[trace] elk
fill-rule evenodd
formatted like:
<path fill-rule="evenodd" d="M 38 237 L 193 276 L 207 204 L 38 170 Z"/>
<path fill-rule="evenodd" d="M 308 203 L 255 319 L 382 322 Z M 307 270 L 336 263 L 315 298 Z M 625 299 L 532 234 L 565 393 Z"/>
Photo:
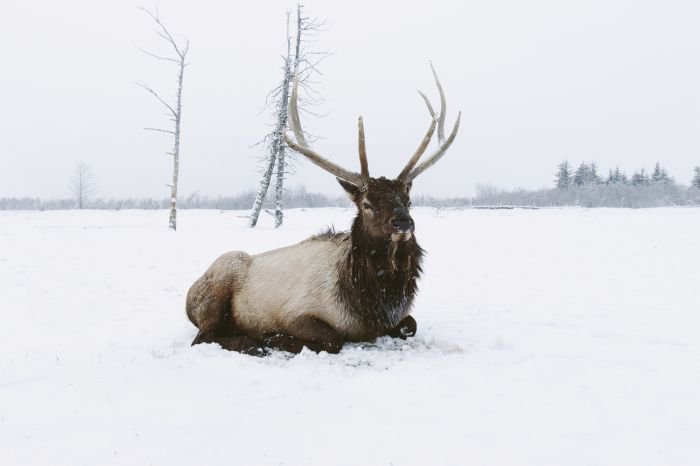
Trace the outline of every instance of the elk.
<path fill-rule="evenodd" d="M 254 255 L 239 251 L 228 252 L 219 257 L 191 287 L 187 295 L 186 309 L 189 319 L 199 330 L 192 344 L 217 343 L 224 349 L 255 355 L 266 355 L 270 349 L 299 353 L 306 347 L 315 352 L 338 353 L 345 342 L 371 341 L 382 335 L 406 339 L 416 334 L 416 320 L 410 315 L 420 275 L 423 251 L 416 241 L 414 222 L 410 215 L 410 190 L 414 179 L 437 162 L 446 152 L 456 137 L 461 117 L 460 113 L 449 136 L 445 139 L 446 100 L 438 77 L 431 63 L 432 73 L 440 95 L 441 109 L 437 115 L 426 95 L 421 93 L 431 117 L 431 123 L 418 148 L 395 179 L 373 178 L 369 174 L 362 117 L 358 118 L 360 173 L 350 172 L 315 152 L 307 144 L 298 113 L 298 79 L 294 82 L 288 109 L 288 122 L 296 141 L 285 135 L 287 145 L 335 177 L 357 208 L 357 214 L 349 232 L 336 232 L 332 229 L 294 245 Z M 437 126 L 438 148 L 432 155 L 418 164 L 429 144 Z"/>

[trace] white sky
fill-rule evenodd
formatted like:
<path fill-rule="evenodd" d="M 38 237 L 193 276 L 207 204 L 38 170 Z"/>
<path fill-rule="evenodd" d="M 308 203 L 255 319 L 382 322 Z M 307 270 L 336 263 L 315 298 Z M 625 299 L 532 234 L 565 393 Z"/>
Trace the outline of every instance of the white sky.
<path fill-rule="evenodd" d="M 446 157 L 418 179 L 413 190 L 442 196 L 471 194 L 478 182 L 506 188 L 550 186 L 558 162 L 567 157 L 574 165 L 594 158 L 604 171 L 617 164 L 629 172 L 660 160 L 679 181 L 687 184 L 700 160 L 700 4 L 697 0 L 520 1 L 516 0 L 399 2 L 357 0 L 338 2 L 307 0 L 305 12 L 328 22 L 317 46 L 335 52 L 322 65 L 326 118 L 305 120 L 305 128 L 324 137 L 314 148 L 346 168 L 357 170 L 356 117 L 364 115 L 371 174 L 395 176 L 412 153 L 430 122 L 416 89 L 423 89 L 438 103 L 427 61 L 432 58 L 446 90 L 450 110 L 447 124 L 450 128 L 458 109 L 464 111 L 460 134 Z M 74 165 L 83 160 L 93 168 L 101 197 L 166 196 L 171 167 L 168 137 L 141 128 L 166 124 L 160 105 L 133 83 L 142 80 L 169 97 L 175 94 L 175 70 L 168 64 L 143 55 L 133 44 L 158 52 L 167 52 L 146 18 L 131 1 L 67 0 L 3 0 L 0 19 L 0 196 L 64 197 Z M 259 147 L 250 147 L 268 132 L 269 112 L 260 113 L 267 92 L 279 82 L 286 10 L 294 7 L 294 1 L 158 1 L 161 17 L 171 30 L 191 40 L 190 63 L 185 75 L 180 192 L 227 195 L 257 186 Z M 340 192 L 332 176 L 303 161 L 289 183 L 333 194 Z"/>

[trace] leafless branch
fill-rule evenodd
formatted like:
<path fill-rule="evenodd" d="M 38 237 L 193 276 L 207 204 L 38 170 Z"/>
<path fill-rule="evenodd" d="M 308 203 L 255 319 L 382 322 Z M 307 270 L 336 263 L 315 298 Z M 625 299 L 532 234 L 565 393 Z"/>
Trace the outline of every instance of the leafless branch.
<path fill-rule="evenodd" d="M 145 127 L 142 129 L 149 131 L 154 131 L 167 133 L 175 135 L 175 132 L 170 130 L 166 130 L 158 128 Z"/>
<path fill-rule="evenodd" d="M 180 59 L 180 61 L 184 61 L 186 55 L 189 48 L 189 41 L 186 40 L 185 47 L 182 49 L 179 47 L 176 41 L 170 33 L 164 24 L 160 21 L 157 9 L 155 14 L 149 10 L 143 7 L 139 6 L 137 8 L 145 13 L 152 18 L 152 19 L 158 26 L 160 30 L 154 30 L 154 33 L 165 40 L 170 43 L 173 48 Z"/>
<path fill-rule="evenodd" d="M 151 88 L 145 84 L 140 82 L 136 82 L 136 86 L 137 85 L 141 87 L 150 93 L 163 105 L 169 110 L 174 117 L 177 117 L 177 113 L 173 107 L 171 106 L 163 99 Z"/>
<path fill-rule="evenodd" d="M 153 53 L 142 48 L 137 45 L 133 45 L 140 51 L 154 58 L 166 61 L 174 62 L 179 64 L 180 61 L 176 59 L 161 56 Z"/>

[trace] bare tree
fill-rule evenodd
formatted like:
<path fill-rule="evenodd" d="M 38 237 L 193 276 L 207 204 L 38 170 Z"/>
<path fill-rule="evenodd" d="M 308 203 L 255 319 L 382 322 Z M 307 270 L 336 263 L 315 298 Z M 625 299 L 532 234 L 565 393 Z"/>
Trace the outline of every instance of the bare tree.
<path fill-rule="evenodd" d="M 318 72 L 316 66 L 329 54 L 325 52 L 308 52 L 305 47 L 308 42 L 322 30 L 323 23 L 311 18 L 303 16 L 301 4 L 297 4 L 294 44 L 292 49 L 292 37 L 290 30 L 291 13 L 287 12 L 287 51 L 283 59 L 283 78 L 281 84 L 269 94 L 268 101 L 275 102 L 275 123 L 273 131 L 264 138 L 269 152 L 264 161 L 264 167 L 261 181 L 250 216 L 249 227 L 255 227 L 274 172 L 276 174 L 275 197 L 275 228 L 280 227 L 283 223 L 283 208 L 284 184 L 285 178 L 288 173 L 288 161 L 286 157 L 286 145 L 283 139 L 287 126 L 288 107 L 290 87 L 294 79 L 298 77 L 301 87 L 307 92 L 307 98 L 301 101 L 302 109 L 310 113 L 303 105 L 313 104 L 316 100 L 311 89 L 313 75 Z"/>
<path fill-rule="evenodd" d="M 154 21 L 156 25 L 155 34 L 170 44 L 174 50 L 174 55 L 168 56 L 162 56 L 140 48 L 141 51 L 154 58 L 165 61 L 175 63 L 177 68 L 177 86 L 176 97 L 174 106 L 170 104 L 148 85 L 138 82 L 137 84 L 157 99 L 167 110 L 168 115 L 173 123 L 173 129 L 151 128 L 144 128 L 145 130 L 154 131 L 170 134 L 173 138 L 173 150 L 167 153 L 173 157 L 173 171 L 172 184 L 167 184 L 171 191 L 170 203 L 169 228 L 176 231 L 177 201 L 177 191 L 179 172 L 180 140 L 181 130 L 182 96 L 184 69 L 187 65 L 186 58 L 189 48 L 189 41 L 185 39 L 183 45 L 179 45 L 159 18 L 157 10 L 155 14 L 144 8 L 138 7 Z"/>
<path fill-rule="evenodd" d="M 285 156 L 285 152 L 286 144 L 282 141 L 283 135 L 287 125 L 287 111 L 289 95 L 289 86 L 292 80 L 298 71 L 301 36 L 302 32 L 301 5 L 297 4 L 297 17 L 296 44 L 294 57 L 291 56 L 291 51 L 289 29 L 289 13 L 287 17 L 287 57 L 285 61 L 282 93 L 280 94 L 277 116 L 277 123 L 274 136 L 275 140 L 277 159 L 277 174 L 275 196 L 275 228 L 280 227 L 283 223 L 283 206 L 284 178 L 286 173 Z"/>
<path fill-rule="evenodd" d="M 249 224 L 250 227 L 255 227 L 271 180 L 274 169 L 276 163 L 278 163 L 278 172 L 283 174 L 284 166 L 284 155 L 280 164 L 278 158 L 280 151 L 284 154 L 285 147 L 282 141 L 283 134 L 286 128 L 287 120 L 286 111 L 288 100 L 291 60 L 291 37 L 289 33 L 290 13 L 287 11 L 287 53 L 284 58 L 283 75 L 283 81 L 279 88 L 279 96 L 276 107 L 277 113 L 277 120 L 273 132 L 265 137 L 269 142 L 269 152 L 266 158 L 265 167 L 258 192 L 255 199 L 250 217 Z M 279 170 L 279 165 L 282 165 L 282 171 Z M 276 227 L 278 221 L 276 216 Z"/>
<path fill-rule="evenodd" d="M 96 188 L 95 183 L 94 176 L 91 169 L 87 164 L 80 162 L 76 167 L 70 182 L 69 189 L 75 200 L 76 204 L 79 209 L 83 209 L 88 203 L 91 197 L 95 192 Z"/>

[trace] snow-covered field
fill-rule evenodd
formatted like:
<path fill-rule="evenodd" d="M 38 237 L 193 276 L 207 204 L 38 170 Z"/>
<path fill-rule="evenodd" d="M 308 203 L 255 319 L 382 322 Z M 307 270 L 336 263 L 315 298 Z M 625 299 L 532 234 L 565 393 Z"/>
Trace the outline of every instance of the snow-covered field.
<path fill-rule="evenodd" d="M 190 284 L 224 251 L 240 248 L 253 253 L 299 241 L 333 222 L 339 229 L 348 227 L 353 211 L 342 209 L 290 210 L 284 229 L 274 231 L 266 214 L 261 229 L 246 229 L 242 212 L 180 211 L 178 233 L 166 231 L 167 212 L 136 211 L 0 212 L 0 465 L 307 465 L 617 465 L 700 465 L 700 209 L 487 211 L 414 209 L 418 239 L 429 253 L 415 311 L 419 326 L 418 337 L 406 342 L 383 339 L 374 343 L 347 345 L 339 355 L 304 353 L 295 357 L 280 353 L 264 359 L 225 352 L 215 345 L 188 346 L 196 332 L 184 315 L 184 298 Z"/>

